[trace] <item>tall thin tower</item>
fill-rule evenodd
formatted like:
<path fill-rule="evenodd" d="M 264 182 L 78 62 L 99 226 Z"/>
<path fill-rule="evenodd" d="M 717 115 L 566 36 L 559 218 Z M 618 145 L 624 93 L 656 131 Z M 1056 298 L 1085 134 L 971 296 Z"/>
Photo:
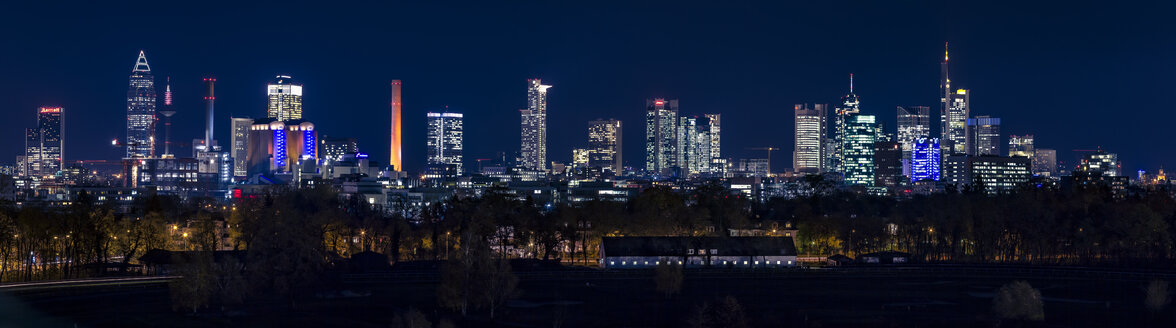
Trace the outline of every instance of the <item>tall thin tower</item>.
<path fill-rule="evenodd" d="M 157 96 L 154 89 L 153 76 L 144 54 L 141 50 L 129 79 L 129 86 L 127 94 L 127 136 L 126 141 L 127 149 L 126 158 L 132 158 L 155 157 L 155 136 L 156 106 Z"/>
<path fill-rule="evenodd" d="M 528 79 L 528 108 L 520 110 L 521 116 L 521 166 L 531 170 L 542 171 L 546 170 L 546 131 L 547 90 L 553 86 L 543 85 L 540 79 Z"/>
<path fill-rule="evenodd" d="M 214 103 L 215 101 L 214 86 L 216 79 L 213 77 L 203 78 L 206 85 L 206 96 L 204 97 L 206 104 L 206 121 L 205 138 L 204 142 L 206 151 L 212 151 L 214 134 Z"/>
<path fill-rule="evenodd" d="M 165 134 L 165 150 L 163 154 L 164 157 L 170 157 L 171 154 L 170 149 L 170 140 L 171 118 L 176 112 L 173 106 L 173 99 L 172 92 L 170 89 L 170 77 L 168 77 L 164 96 L 164 110 L 159 112 L 160 114 L 164 116 Z"/>
<path fill-rule="evenodd" d="M 403 171 L 402 162 L 402 141 L 401 136 L 402 130 L 401 113 L 401 80 L 392 80 L 391 85 L 391 121 L 390 154 L 389 164 L 397 171 Z"/>

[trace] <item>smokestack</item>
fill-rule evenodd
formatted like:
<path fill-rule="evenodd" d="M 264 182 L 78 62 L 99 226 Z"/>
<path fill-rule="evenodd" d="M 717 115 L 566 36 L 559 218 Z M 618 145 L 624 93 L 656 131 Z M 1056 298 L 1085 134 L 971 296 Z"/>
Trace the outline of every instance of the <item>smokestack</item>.
<path fill-rule="evenodd" d="M 401 126 L 401 80 L 392 80 L 391 85 L 391 123 L 390 156 L 389 165 L 393 166 L 393 169 L 397 171 L 403 171 L 402 163 Z"/>
<path fill-rule="evenodd" d="M 212 151 L 212 146 L 214 127 L 214 100 L 215 102 L 214 88 L 215 78 L 210 77 L 204 79 L 207 89 L 207 93 L 205 97 L 206 107 L 206 125 L 205 138 L 204 142 L 206 151 Z"/>

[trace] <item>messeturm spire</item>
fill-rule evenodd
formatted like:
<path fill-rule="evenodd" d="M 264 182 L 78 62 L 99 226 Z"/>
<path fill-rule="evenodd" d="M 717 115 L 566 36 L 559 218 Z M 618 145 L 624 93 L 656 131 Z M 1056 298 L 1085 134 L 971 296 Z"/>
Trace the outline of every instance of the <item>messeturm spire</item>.
<path fill-rule="evenodd" d="M 141 50 L 138 57 L 137 61 L 133 69 L 133 72 L 150 72 L 150 68 L 146 59 L 144 51 Z"/>

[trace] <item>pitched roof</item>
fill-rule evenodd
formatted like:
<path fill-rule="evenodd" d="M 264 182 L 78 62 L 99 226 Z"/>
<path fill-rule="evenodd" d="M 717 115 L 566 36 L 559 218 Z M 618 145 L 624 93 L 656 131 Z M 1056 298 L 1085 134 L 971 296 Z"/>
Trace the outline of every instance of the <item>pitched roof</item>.
<path fill-rule="evenodd" d="M 792 237 L 605 237 L 601 239 L 605 256 L 687 256 L 687 249 L 696 249 L 717 250 L 717 256 L 795 256 L 797 253 Z"/>

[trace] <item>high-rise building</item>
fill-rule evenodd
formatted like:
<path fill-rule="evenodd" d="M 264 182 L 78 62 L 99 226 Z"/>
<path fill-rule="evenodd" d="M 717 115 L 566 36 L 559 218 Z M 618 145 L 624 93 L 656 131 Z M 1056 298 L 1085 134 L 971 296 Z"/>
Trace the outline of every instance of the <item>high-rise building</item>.
<path fill-rule="evenodd" d="M 454 165 L 459 175 L 462 171 L 463 131 L 463 113 L 441 113 L 431 112 L 427 113 L 428 123 L 426 140 L 427 162 L 430 166 L 437 165 Z"/>
<path fill-rule="evenodd" d="M 901 143 L 903 150 L 903 160 L 909 162 L 916 138 L 925 138 L 930 136 L 930 108 L 926 106 L 897 106 L 897 141 Z"/>
<path fill-rule="evenodd" d="M 874 186 L 892 188 L 896 188 L 905 183 L 903 176 L 902 155 L 902 144 L 896 141 L 879 141 L 874 144 L 875 151 L 873 160 L 875 168 L 874 181 Z"/>
<path fill-rule="evenodd" d="M 1052 149 L 1046 149 L 1038 148 L 1033 150 L 1034 156 L 1032 157 L 1033 169 L 1033 173 L 1037 175 L 1050 177 L 1057 176 L 1057 170 L 1058 164 L 1056 154 L 1056 150 Z"/>
<path fill-rule="evenodd" d="M 645 168 L 647 172 L 652 174 L 669 175 L 675 167 L 680 166 L 677 161 L 678 155 L 678 99 L 667 100 L 658 98 L 646 100 L 646 162 Z"/>
<path fill-rule="evenodd" d="M 547 100 L 547 90 L 553 86 L 542 84 L 540 79 L 528 79 L 528 108 L 520 110 L 521 116 L 521 143 L 520 162 L 521 166 L 529 170 L 542 171 L 546 170 L 547 136 L 546 124 Z"/>
<path fill-rule="evenodd" d="M 722 158 L 721 153 L 721 114 L 705 114 L 704 116 L 708 119 L 709 123 L 710 141 L 710 164 L 711 172 L 715 174 L 721 175 L 725 174 L 727 164 L 726 159 Z"/>
<path fill-rule="evenodd" d="M 952 154 L 963 154 L 967 152 L 967 119 L 970 112 L 969 105 L 970 95 L 969 90 L 959 89 L 951 96 L 949 106 L 946 111 L 942 113 L 941 122 L 942 135 L 941 140 L 941 146 L 946 148 L 945 152 Z"/>
<path fill-rule="evenodd" d="M 711 173 L 712 153 L 710 148 L 712 140 L 710 133 L 710 127 L 709 118 L 705 116 L 694 116 L 692 117 L 680 117 L 678 129 L 677 162 L 684 175 L 695 175 L 707 173 Z"/>
<path fill-rule="evenodd" d="M 989 155 L 1001 155 L 1000 127 L 1001 123 L 999 118 L 994 118 L 987 116 L 980 116 L 967 120 L 967 149 L 966 154 L 974 156 Z"/>
<path fill-rule="evenodd" d="M 581 148 L 574 148 L 573 151 L 572 162 L 574 167 L 590 167 L 590 159 L 592 151 L 593 150 Z"/>
<path fill-rule="evenodd" d="M 875 165 L 874 161 L 875 149 L 874 145 L 877 139 L 878 131 L 875 115 L 851 115 L 845 120 L 843 140 L 842 144 L 844 177 L 847 184 L 873 186 L 875 181 Z"/>
<path fill-rule="evenodd" d="M 1009 140 L 1009 156 L 1015 156 L 1026 157 L 1032 159 L 1034 156 L 1035 151 L 1034 146 L 1034 135 L 1010 135 Z"/>
<path fill-rule="evenodd" d="M 1029 181 L 1031 164 L 1029 158 L 1019 157 L 1010 157 L 991 155 L 971 156 L 961 155 L 945 156 L 944 164 L 943 179 L 945 184 L 954 185 L 961 190 L 969 187 L 978 189 L 983 187 L 984 192 L 991 194 L 1011 191 Z"/>
<path fill-rule="evenodd" d="M 295 83 L 291 77 L 287 75 L 279 75 L 267 85 L 268 107 L 268 117 L 279 121 L 298 120 L 302 119 L 303 109 L 303 85 Z"/>
<path fill-rule="evenodd" d="M 244 177 L 248 175 L 248 162 L 247 160 L 250 131 L 255 119 L 247 118 L 231 118 L 231 144 L 230 155 L 233 160 L 233 175 L 236 177 Z"/>
<path fill-rule="evenodd" d="M 396 171 L 403 171 L 402 160 L 402 138 L 401 107 L 401 80 L 392 80 L 391 85 L 391 126 L 390 149 L 390 158 L 389 163 Z"/>
<path fill-rule="evenodd" d="M 623 169 L 622 153 L 622 136 L 621 121 L 614 119 L 597 119 L 589 122 L 588 132 L 587 165 L 590 167 L 598 167 L 615 174 L 620 174 Z"/>
<path fill-rule="evenodd" d="M 1121 164 L 1118 159 L 1117 154 L 1112 153 L 1108 153 L 1101 149 L 1096 151 L 1085 154 L 1078 167 L 1079 171 L 1098 174 L 1105 176 L 1116 177 L 1121 176 Z"/>
<path fill-rule="evenodd" d="M 807 173 L 823 173 L 823 164 L 825 157 L 825 151 L 824 146 L 827 133 L 827 116 L 825 104 L 816 104 L 811 107 L 807 104 L 796 104 L 794 108 L 795 112 L 795 130 L 793 161 L 793 167 L 796 172 Z"/>
<path fill-rule="evenodd" d="M 848 126 L 850 118 L 860 113 L 860 103 L 859 99 L 854 92 L 853 83 L 853 74 L 850 74 L 850 89 L 848 94 L 842 97 L 842 106 L 835 109 L 834 128 L 834 148 L 830 150 L 828 155 L 830 158 L 826 171 L 846 174 L 846 170 L 845 166 L 846 156 L 845 145 L 847 144 L 848 130 Z M 869 147 L 872 151 L 872 146 L 873 140 L 871 140 Z M 873 179 L 871 176 L 870 182 L 871 184 Z"/>
<path fill-rule="evenodd" d="M 38 128 L 27 128 L 25 131 L 25 155 L 22 161 L 18 164 L 22 166 L 23 175 L 32 176 L 41 176 L 41 145 L 40 132 Z"/>
<path fill-rule="evenodd" d="M 910 176 L 912 182 L 927 180 L 939 181 L 941 177 L 941 161 L 939 139 L 935 138 L 920 137 L 915 139 L 911 155 L 911 172 Z"/>
<path fill-rule="evenodd" d="M 127 136 L 125 143 L 127 149 L 126 158 L 146 158 L 155 156 L 155 138 L 156 104 L 157 98 L 154 87 L 153 77 L 143 51 L 141 51 L 130 75 L 127 96 Z"/>
<path fill-rule="evenodd" d="M 38 110 L 38 131 L 39 150 L 37 159 L 38 163 L 38 174 L 43 175 L 50 175 L 55 174 L 63 169 L 64 157 L 63 158 L 64 134 L 63 108 L 59 107 L 40 107 Z"/>

